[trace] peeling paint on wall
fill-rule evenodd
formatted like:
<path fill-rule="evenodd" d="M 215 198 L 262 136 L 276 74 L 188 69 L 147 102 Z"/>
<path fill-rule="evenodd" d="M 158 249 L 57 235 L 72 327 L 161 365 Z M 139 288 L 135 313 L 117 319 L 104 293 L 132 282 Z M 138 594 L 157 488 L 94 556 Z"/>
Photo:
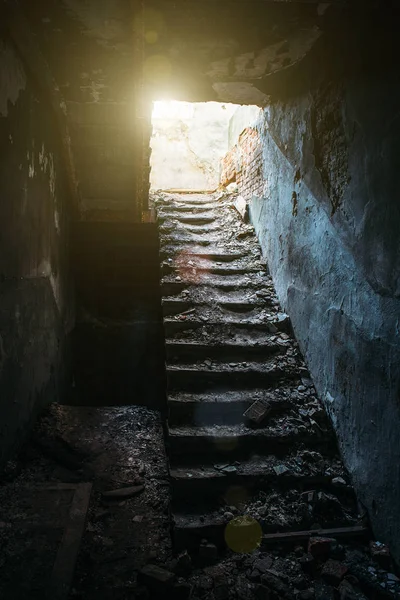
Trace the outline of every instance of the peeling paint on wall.
<path fill-rule="evenodd" d="M 22 64 L 18 57 L 11 46 L 7 45 L 0 39 L 0 62 L 1 66 L 0 73 L 0 116 L 7 117 L 8 113 L 8 101 L 14 105 L 18 99 L 20 92 L 24 90 L 26 86 L 26 75 Z"/>

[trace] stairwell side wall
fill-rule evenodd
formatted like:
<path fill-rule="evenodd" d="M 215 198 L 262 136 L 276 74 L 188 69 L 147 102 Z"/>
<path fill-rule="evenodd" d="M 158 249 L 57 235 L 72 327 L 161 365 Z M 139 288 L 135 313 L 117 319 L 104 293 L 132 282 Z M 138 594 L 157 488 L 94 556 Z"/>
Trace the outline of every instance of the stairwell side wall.
<path fill-rule="evenodd" d="M 48 403 L 62 399 L 65 391 L 68 373 L 68 334 L 74 322 L 73 290 L 69 268 L 68 236 L 69 224 L 68 198 L 66 194 L 67 184 L 55 119 L 45 99 L 41 97 L 8 36 L 2 33 L 0 37 L 0 223 L 0 434 L 0 469 L 23 441 L 36 414 Z"/>
<path fill-rule="evenodd" d="M 362 75 L 344 82 L 323 84 L 312 92 L 266 108 L 257 126 L 263 144 L 263 170 L 264 188 L 262 197 L 252 199 L 250 209 L 251 217 L 273 278 L 280 301 L 291 318 L 295 333 L 306 359 L 316 386 L 336 429 L 342 454 L 360 499 L 368 509 L 375 535 L 390 546 L 396 559 L 400 562 L 400 445 L 399 440 L 400 418 L 400 236 L 400 210 L 398 190 L 400 122 L 399 118 L 400 90 L 398 73 L 394 71 L 372 76 Z"/>

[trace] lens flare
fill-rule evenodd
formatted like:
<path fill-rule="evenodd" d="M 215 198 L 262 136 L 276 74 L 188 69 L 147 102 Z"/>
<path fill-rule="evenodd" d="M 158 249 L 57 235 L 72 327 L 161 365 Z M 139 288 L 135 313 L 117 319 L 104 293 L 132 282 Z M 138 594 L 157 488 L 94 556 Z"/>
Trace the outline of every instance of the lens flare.
<path fill-rule="evenodd" d="M 247 515 L 236 517 L 229 522 L 225 529 L 225 542 L 230 549 L 237 553 L 250 553 L 257 549 L 261 545 L 262 537 L 262 530 L 260 524 L 254 519 Z"/>
<path fill-rule="evenodd" d="M 158 35 L 157 31 L 153 30 L 147 30 L 145 34 L 145 39 L 148 44 L 155 44 L 158 40 L 159 35 Z"/>

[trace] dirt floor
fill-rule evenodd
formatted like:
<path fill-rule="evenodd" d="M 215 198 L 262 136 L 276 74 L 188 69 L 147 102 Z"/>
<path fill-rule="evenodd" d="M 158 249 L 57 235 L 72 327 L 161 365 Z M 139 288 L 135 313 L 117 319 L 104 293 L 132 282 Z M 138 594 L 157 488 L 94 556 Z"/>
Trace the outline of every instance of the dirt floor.
<path fill-rule="evenodd" d="M 42 417 L 31 439 L 16 460 L 8 463 L 0 489 L 0 597 L 5 600 L 24 600 L 59 596 L 46 596 L 49 578 L 60 541 L 59 531 L 55 527 L 51 536 L 37 528 L 27 536 L 23 524 L 32 517 L 32 505 L 39 522 L 52 516 L 61 524 L 66 501 L 62 494 L 54 504 L 48 504 L 48 497 L 26 493 L 33 485 L 58 483 L 71 484 L 89 481 L 93 483 L 86 523 L 70 593 L 64 597 L 88 599 L 185 598 L 215 600 L 262 600 L 400 598 L 400 586 L 386 546 L 353 539 L 297 538 L 284 544 L 264 536 L 256 549 L 242 553 L 230 551 L 222 557 L 206 539 L 200 562 L 194 564 L 186 551 L 173 555 L 169 511 L 169 483 L 161 420 L 157 413 L 141 408 L 83 408 L 52 406 Z M 246 511 L 255 517 L 279 512 L 284 517 L 291 497 L 278 497 L 272 492 L 253 499 Z M 118 489 L 111 498 L 103 494 Z M 236 510 L 231 519 L 240 518 Z"/>

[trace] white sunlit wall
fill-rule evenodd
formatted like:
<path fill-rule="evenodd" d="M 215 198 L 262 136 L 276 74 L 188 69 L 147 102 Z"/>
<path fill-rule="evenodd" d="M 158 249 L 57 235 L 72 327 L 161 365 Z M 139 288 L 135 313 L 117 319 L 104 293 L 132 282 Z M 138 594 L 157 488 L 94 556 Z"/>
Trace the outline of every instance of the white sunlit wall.
<path fill-rule="evenodd" d="M 170 190 L 174 189 L 194 191 L 213 191 L 218 187 L 220 174 L 220 161 L 229 149 L 229 122 L 238 105 L 213 102 L 203 103 L 189 103 L 177 101 L 155 101 L 152 117 L 153 134 L 151 141 L 151 168 L 150 183 L 153 190 Z"/>

